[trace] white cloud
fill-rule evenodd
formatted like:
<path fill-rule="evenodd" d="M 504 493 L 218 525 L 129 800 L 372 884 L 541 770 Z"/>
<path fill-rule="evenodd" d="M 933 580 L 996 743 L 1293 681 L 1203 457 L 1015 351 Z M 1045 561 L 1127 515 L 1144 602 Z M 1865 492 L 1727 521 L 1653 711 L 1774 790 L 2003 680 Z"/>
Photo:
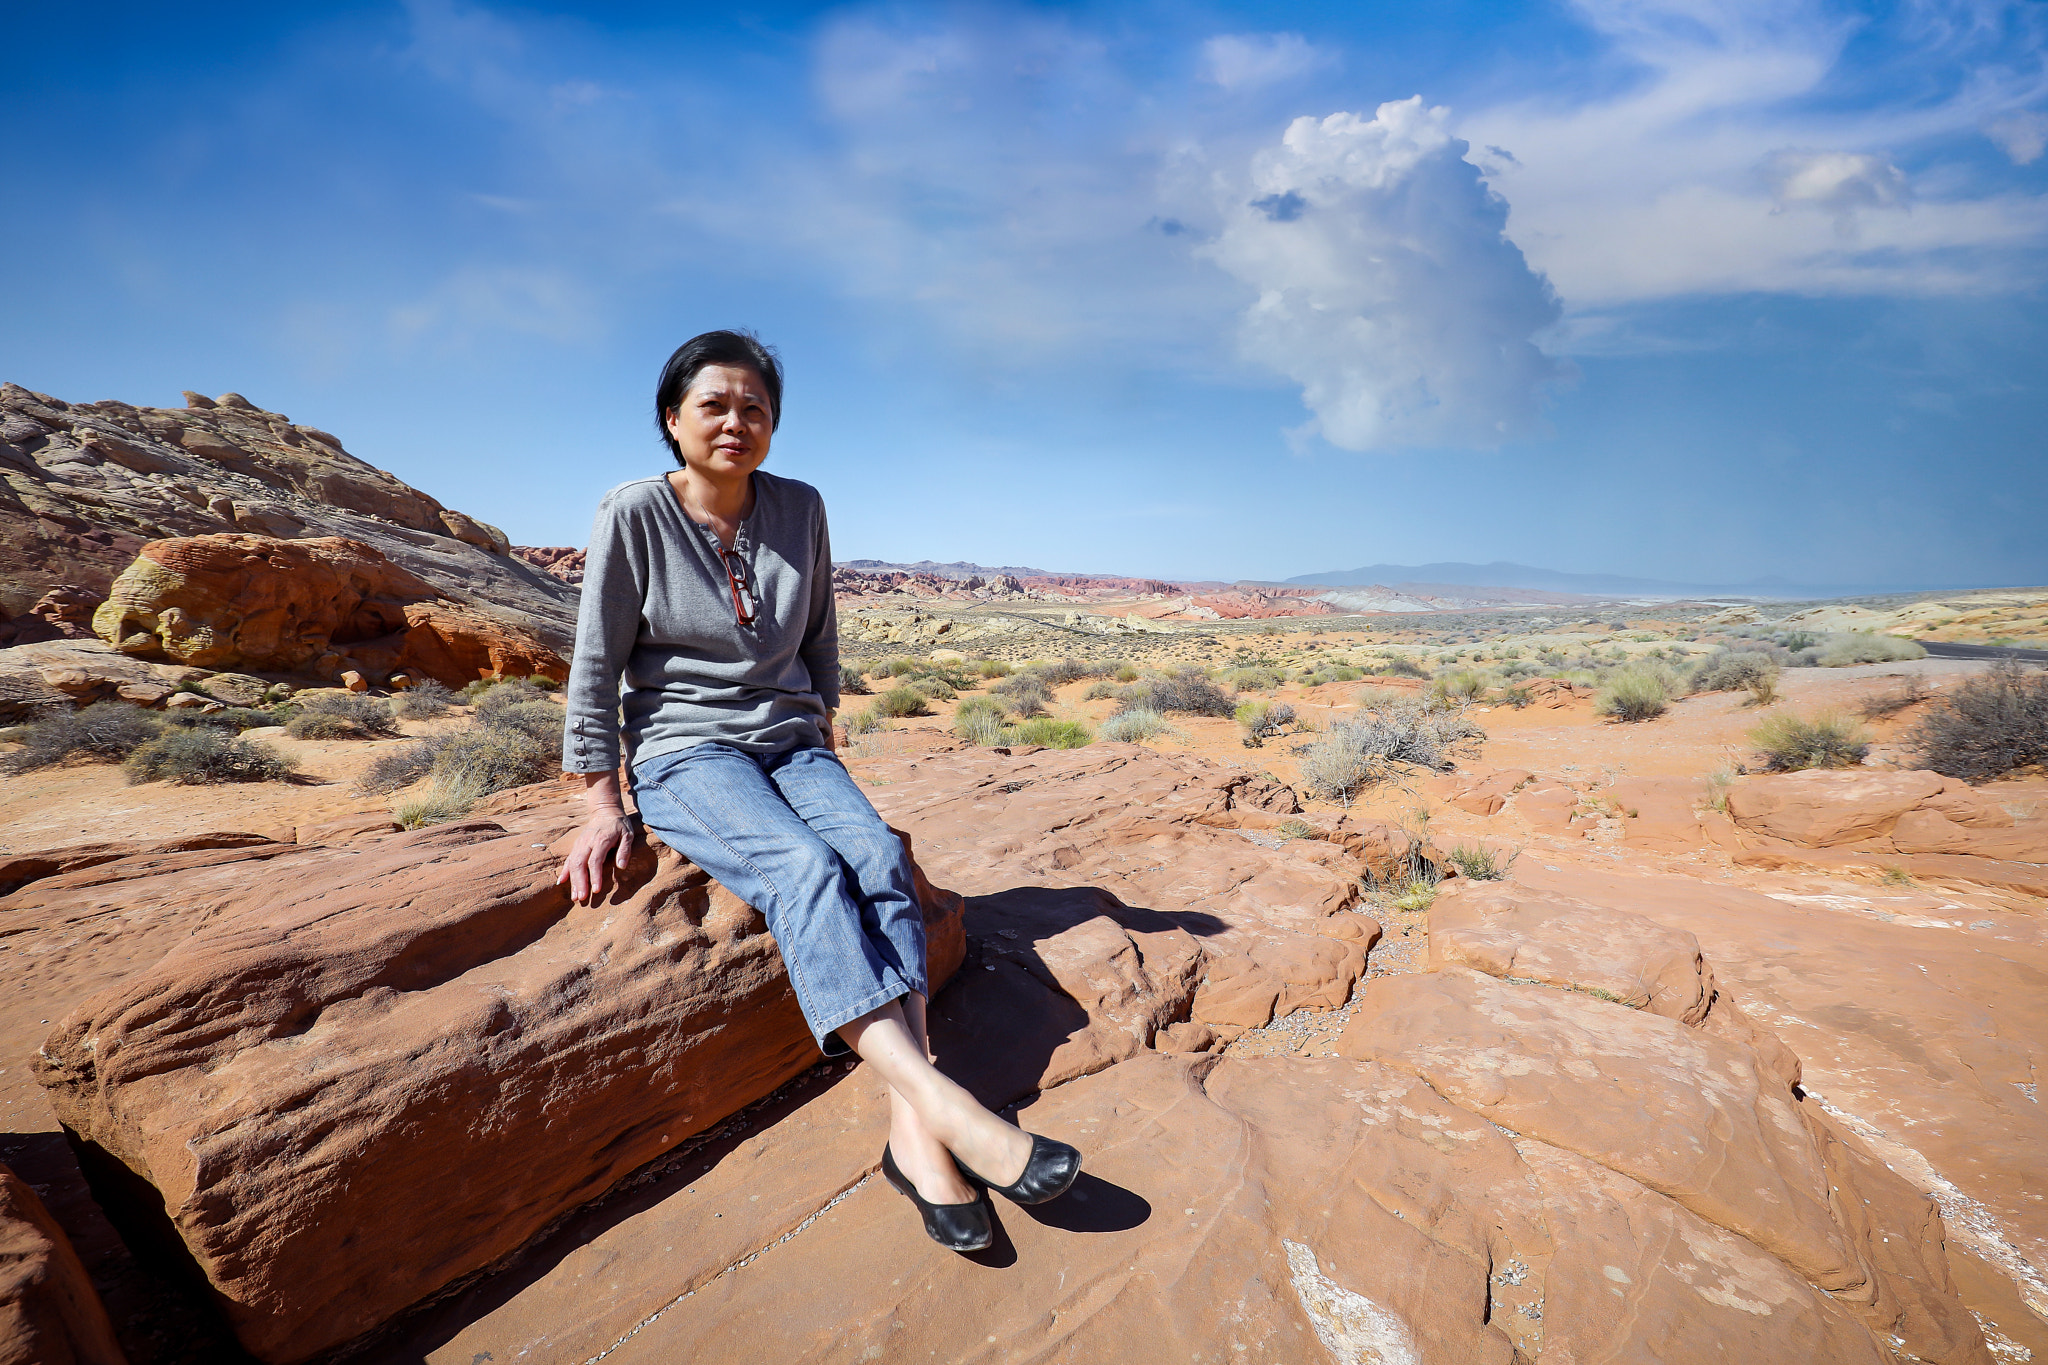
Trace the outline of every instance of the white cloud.
<path fill-rule="evenodd" d="M 1467 146 L 1446 131 L 1446 113 L 1415 98 L 1381 105 L 1371 120 L 1351 113 L 1294 120 L 1279 145 L 1255 157 L 1248 187 L 1233 184 L 1222 231 L 1203 253 L 1258 292 L 1240 332 L 1244 353 L 1298 381 L 1319 433 L 1333 445 L 1360 451 L 1405 446 L 1493 446 L 1534 426 L 1544 383 L 1563 377 L 1561 367 L 1534 344 L 1533 336 L 1559 319 L 1557 301 L 1504 234 L 1506 206 L 1463 157 Z"/>
<path fill-rule="evenodd" d="M 1910 149 L 1925 163 L 1937 149 L 1973 136 L 1994 112 L 2028 100 L 2044 86 L 2037 45 L 2019 62 L 1998 46 L 2000 28 L 1970 6 L 1925 0 L 1897 21 L 1911 30 L 1888 34 L 1895 66 L 1880 73 L 1886 96 L 1868 86 L 1842 98 L 1844 46 L 1877 20 L 1851 20 L 1813 0 L 1576 0 L 1577 12 L 1610 44 L 1602 79 L 1565 86 L 1612 93 L 1520 98 L 1465 115 L 1456 130 L 1476 143 L 1506 147 L 1518 161 L 1489 171 L 1489 180 L 1512 200 L 1512 235 L 1575 309 L 1726 292 L 1917 294 L 2005 291 L 2039 272 L 2038 249 L 2048 238 L 2048 200 L 1999 185 L 1976 184 L 1949 168 L 1917 172 L 1911 212 L 1875 212 L 1907 204 L 1907 180 L 1899 165 Z"/>
<path fill-rule="evenodd" d="M 1992 119 L 1986 126 L 1986 132 L 2015 165 L 2029 165 L 2048 150 L 2048 115 L 2037 111 L 2015 110 Z"/>
<path fill-rule="evenodd" d="M 1202 50 L 1208 80 L 1228 91 L 1259 88 L 1308 73 L 1328 59 L 1296 32 L 1266 34 L 1219 35 L 1208 40 Z"/>

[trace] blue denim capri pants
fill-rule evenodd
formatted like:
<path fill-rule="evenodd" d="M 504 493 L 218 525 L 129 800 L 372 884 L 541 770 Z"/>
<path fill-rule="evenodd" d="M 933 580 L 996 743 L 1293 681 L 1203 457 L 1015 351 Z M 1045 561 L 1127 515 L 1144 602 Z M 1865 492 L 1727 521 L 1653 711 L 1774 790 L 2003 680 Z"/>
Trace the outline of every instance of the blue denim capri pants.
<path fill-rule="evenodd" d="M 835 755 L 822 747 L 799 748 L 777 754 L 754 754 L 720 742 L 705 742 L 633 763 L 631 788 L 644 825 L 735 894 L 763 912 L 784 962 L 802 1013 L 825 1055 L 839 1056 L 851 1051 L 834 1030 L 908 993 L 928 994 L 924 924 L 906 851 Z"/>

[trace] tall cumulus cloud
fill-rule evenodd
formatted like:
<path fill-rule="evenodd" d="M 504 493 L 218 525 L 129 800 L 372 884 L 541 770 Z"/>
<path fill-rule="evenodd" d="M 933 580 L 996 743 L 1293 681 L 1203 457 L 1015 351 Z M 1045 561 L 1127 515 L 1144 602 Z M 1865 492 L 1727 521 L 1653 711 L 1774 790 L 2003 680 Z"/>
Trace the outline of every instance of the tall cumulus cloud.
<path fill-rule="evenodd" d="M 1258 291 L 1241 324 L 1243 353 L 1300 383 L 1315 431 L 1334 446 L 1359 451 L 1425 446 L 1492 447 L 1535 426 L 1546 384 L 1564 377 L 1567 369 L 1540 349 L 1534 337 L 1561 317 L 1556 295 L 1506 235 L 1507 203 L 1485 185 L 1446 126 L 1447 110 L 1425 107 L 1420 97 L 1381 105 L 1370 120 L 1349 112 L 1295 119 L 1277 147 L 1262 149 L 1251 161 L 1249 190 L 1234 185 L 1221 232 L 1205 250 L 1219 266 Z"/>

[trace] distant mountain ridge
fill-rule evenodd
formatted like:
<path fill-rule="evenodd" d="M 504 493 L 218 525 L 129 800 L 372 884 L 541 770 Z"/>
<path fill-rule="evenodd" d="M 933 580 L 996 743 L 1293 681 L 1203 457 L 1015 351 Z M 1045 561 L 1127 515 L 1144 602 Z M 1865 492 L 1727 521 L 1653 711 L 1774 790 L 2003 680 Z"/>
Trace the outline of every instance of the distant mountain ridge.
<path fill-rule="evenodd" d="M 959 579 L 1005 575 L 1016 578 L 1035 578 L 1058 577 L 1062 575 L 1040 569 L 1014 566 L 992 567 L 961 561 L 943 563 L 927 560 L 910 563 L 865 559 L 834 561 L 834 567 L 869 573 L 893 572 Z"/>
<path fill-rule="evenodd" d="M 1501 561 L 1483 565 L 1461 562 L 1442 562 L 1419 565 L 1378 564 L 1347 570 L 1297 576 L 1282 581 L 1291 585 L 1339 587 L 1365 585 L 1412 587 L 1445 585 L 1520 589 L 1583 595 L 1718 596 L 1784 598 L 1840 596 L 1895 591 L 1961 589 L 1969 584 L 1798 584 L 1780 576 L 1767 576 L 1739 583 L 1702 584 L 1611 574 L 1572 573 Z"/>

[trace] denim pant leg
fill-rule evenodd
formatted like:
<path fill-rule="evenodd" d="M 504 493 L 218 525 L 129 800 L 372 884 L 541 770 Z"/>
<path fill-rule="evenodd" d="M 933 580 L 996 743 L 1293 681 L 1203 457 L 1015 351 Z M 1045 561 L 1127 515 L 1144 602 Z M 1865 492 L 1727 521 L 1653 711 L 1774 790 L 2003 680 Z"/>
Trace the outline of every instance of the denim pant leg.
<path fill-rule="evenodd" d="M 826 1056 L 844 1055 L 849 1049 L 833 1030 L 909 992 L 913 988 L 869 940 L 841 858 L 827 842 L 807 826 L 763 772 L 761 759 L 714 741 L 634 765 L 633 790 L 643 821 L 672 846 L 733 892 L 762 911 L 777 944 L 805 1019 Z"/>
<path fill-rule="evenodd" d="M 861 909 L 863 929 L 871 943 L 918 995 L 929 996 L 924 925 L 908 855 L 900 837 L 890 829 L 839 759 L 827 749 L 814 747 L 794 750 L 769 760 L 764 766 L 770 779 L 806 825 L 835 850 L 852 877 L 852 889 Z"/>

